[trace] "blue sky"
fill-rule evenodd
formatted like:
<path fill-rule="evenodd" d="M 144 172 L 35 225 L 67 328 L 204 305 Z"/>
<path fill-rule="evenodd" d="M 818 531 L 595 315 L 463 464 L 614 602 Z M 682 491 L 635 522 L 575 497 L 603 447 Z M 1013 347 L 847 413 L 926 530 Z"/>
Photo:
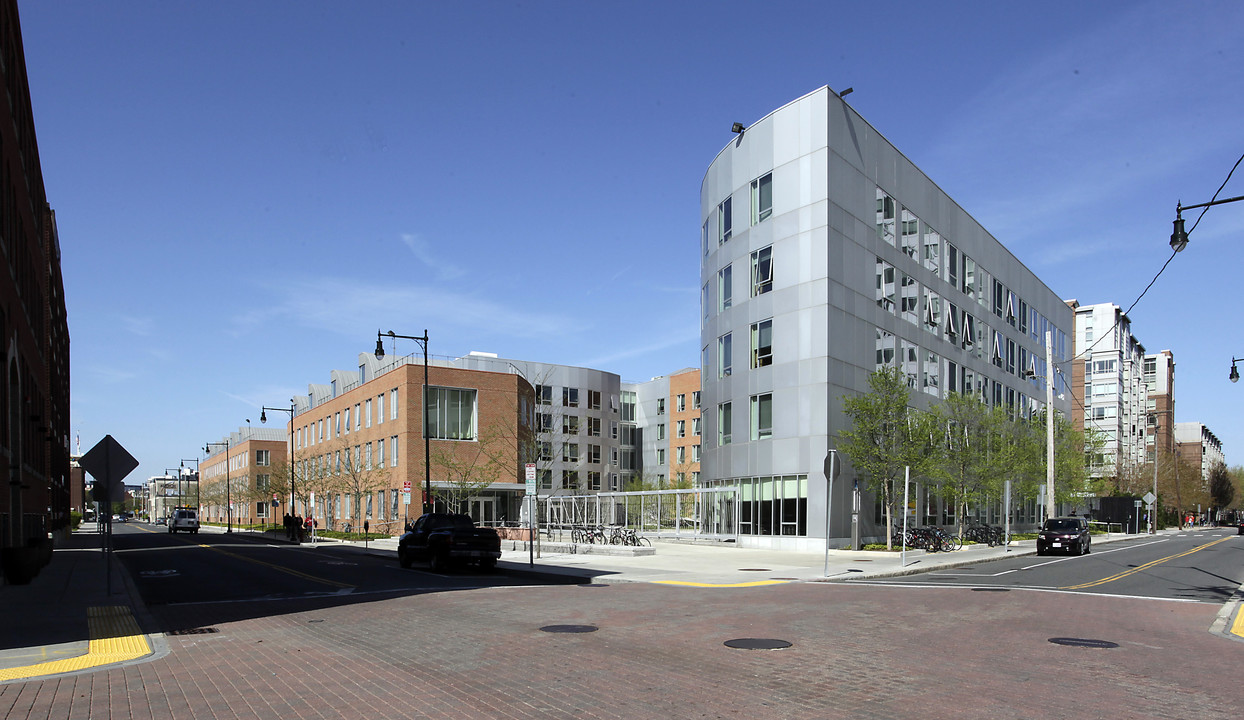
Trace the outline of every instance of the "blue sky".
<path fill-rule="evenodd" d="M 46 194 L 57 212 L 72 340 L 72 427 L 85 449 L 110 433 L 141 461 L 130 483 L 201 455 L 203 444 L 258 419 L 260 405 L 280 406 L 373 348 L 377 328 L 415 336 L 428 329 L 435 357 L 485 350 L 514 358 L 599 368 L 639 381 L 698 363 L 699 181 L 731 131 L 818 87 L 855 88 L 848 102 L 1062 297 L 1129 307 L 1167 259 L 1175 204 L 1208 202 L 1244 149 L 1244 5 L 1236 2 L 882 2 L 224 2 L 19 1 Z M 1222 439 L 1229 464 L 1241 463 L 1244 387 L 1226 381 L 1231 358 L 1244 355 L 1239 316 L 1244 202 L 1211 208 L 1182 252 L 1131 313 L 1134 332 L 1150 351 L 1176 353 L 1177 421 L 1203 421 Z M 1244 195 L 1242 168 L 1220 197 Z"/>

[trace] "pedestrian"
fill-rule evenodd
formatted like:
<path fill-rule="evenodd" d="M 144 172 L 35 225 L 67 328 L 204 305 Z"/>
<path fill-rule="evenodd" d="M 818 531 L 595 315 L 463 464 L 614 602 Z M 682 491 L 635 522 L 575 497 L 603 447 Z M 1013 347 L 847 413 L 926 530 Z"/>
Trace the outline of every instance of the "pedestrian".
<path fill-rule="evenodd" d="M 292 521 L 292 517 L 287 511 L 284 516 L 283 524 L 287 540 L 293 541 Z"/>
<path fill-rule="evenodd" d="M 297 516 L 293 516 L 292 521 L 293 535 L 295 536 L 291 539 L 295 542 L 301 542 L 303 521 L 301 517 Z"/>

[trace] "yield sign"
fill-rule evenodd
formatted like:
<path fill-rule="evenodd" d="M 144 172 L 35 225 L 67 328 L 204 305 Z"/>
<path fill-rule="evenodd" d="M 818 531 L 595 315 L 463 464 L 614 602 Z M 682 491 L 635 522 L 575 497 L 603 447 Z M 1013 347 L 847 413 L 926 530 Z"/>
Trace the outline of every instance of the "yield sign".
<path fill-rule="evenodd" d="M 96 479 L 104 488 L 106 497 L 109 501 L 119 499 L 123 496 L 121 480 L 138 466 L 138 461 L 123 448 L 111 435 L 107 435 L 90 450 L 80 458 L 79 465 Z"/>

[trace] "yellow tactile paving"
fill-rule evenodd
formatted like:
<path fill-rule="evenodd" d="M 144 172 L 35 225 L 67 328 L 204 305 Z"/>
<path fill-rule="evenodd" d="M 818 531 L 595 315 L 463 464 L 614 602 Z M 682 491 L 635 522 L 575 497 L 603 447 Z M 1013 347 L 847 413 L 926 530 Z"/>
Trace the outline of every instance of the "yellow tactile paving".
<path fill-rule="evenodd" d="M 140 658 L 152 652 L 145 635 L 141 631 L 129 608 L 124 606 L 88 607 L 88 624 L 89 636 L 88 651 L 85 655 L 26 666 L 0 670 L 0 681 L 23 679 L 76 671 Z"/>

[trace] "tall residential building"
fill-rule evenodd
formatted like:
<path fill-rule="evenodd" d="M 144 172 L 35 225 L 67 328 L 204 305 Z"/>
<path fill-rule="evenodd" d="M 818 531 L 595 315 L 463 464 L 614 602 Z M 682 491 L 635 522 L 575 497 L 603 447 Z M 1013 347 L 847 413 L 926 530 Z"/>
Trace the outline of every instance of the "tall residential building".
<path fill-rule="evenodd" d="M 1159 353 L 1146 355 L 1144 359 L 1144 373 L 1148 394 L 1147 405 L 1146 462 L 1153 462 L 1155 457 L 1166 458 L 1175 452 L 1174 416 L 1175 408 L 1174 390 L 1175 368 L 1173 354 L 1169 349 Z"/>
<path fill-rule="evenodd" d="M 897 366 L 907 377 L 914 407 L 924 409 L 953 392 L 967 393 L 1026 417 L 1045 403 L 1046 335 L 1055 364 L 1069 359 L 1066 335 L 1073 326 L 1072 311 L 1045 284 L 827 86 L 771 112 L 731 140 L 708 167 L 701 188 L 702 375 L 704 418 L 703 478 L 708 486 L 739 487 L 739 544 L 809 550 L 824 546 L 827 511 L 826 459 L 848 422 L 843 397 L 868 392 L 868 376 L 880 366 Z M 847 463 L 834 485 L 829 535 L 840 539 L 850 536 L 854 469 Z M 885 537 L 882 514 L 862 479 L 861 537 Z M 946 523 L 955 515 L 922 483 L 913 497 L 923 512 Z M 1062 374 L 1056 374 L 1055 409 L 1068 416 L 1071 404 Z M 1019 511 L 1025 519 L 1036 518 L 1031 502 Z"/>
<path fill-rule="evenodd" d="M 1099 478 L 1110 478 L 1120 481 L 1141 477 L 1141 468 L 1147 461 L 1145 432 L 1148 421 L 1146 413 L 1150 393 L 1143 373 L 1145 348 L 1132 334 L 1130 320 L 1119 306 L 1109 303 L 1081 305 L 1075 300 L 1069 300 L 1075 319 L 1072 395 L 1073 399 L 1072 416 L 1077 428 L 1094 431 L 1104 444 L 1090 459 L 1089 475 Z"/>
<path fill-rule="evenodd" d="M 643 383 L 623 383 L 623 389 L 635 393 L 637 404 L 636 420 L 639 440 L 639 462 L 646 480 L 659 487 L 679 486 L 692 488 L 700 481 L 700 449 L 701 429 L 700 396 L 700 370 L 688 367 L 667 376 L 660 376 Z"/>
<path fill-rule="evenodd" d="M 1175 436 L 1177 444 L 1177 451 L 1182 461 L 1199 469 L 1202 483 L 1208 488 L 1210 470 L 1218 463 L 1226 463 L 1220 440 L 1207 426 L 1198 422 L 1175 422 Z"/>
<path fill-rule="evenodd" d="M 50 556 L 51 539 L 67 537 L 70 530 L 70 344 L 56 219 L 45 194 L 16 0 L 0 2 L 0 65 L 7 102 L 0 102 L 0 232 L 0 327 L 5 334 L 5 382 L 0 388 L 0 447 L 6 460 L 0 464 L 0 556 L 5 583 L 24 584 L 34 578 Z"/>

